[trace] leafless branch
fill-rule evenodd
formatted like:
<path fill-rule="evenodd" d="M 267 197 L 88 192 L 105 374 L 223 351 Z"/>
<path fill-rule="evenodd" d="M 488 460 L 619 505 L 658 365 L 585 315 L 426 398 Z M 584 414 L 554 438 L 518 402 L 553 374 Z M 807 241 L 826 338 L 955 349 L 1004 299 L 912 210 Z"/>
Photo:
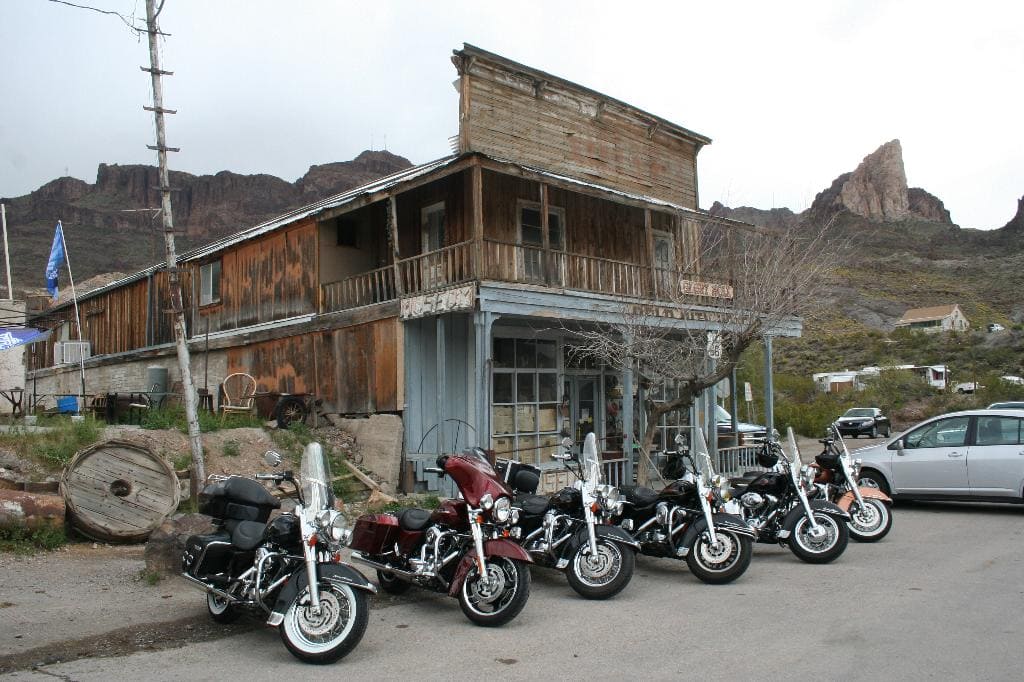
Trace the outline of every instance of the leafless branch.
<path fill-rule="evenodd" d="M 118 12 L 111 10 L 106 10 L 90 6 L 73 3 L 66 0 L 48 0 L 51 2 L 68 6 L 93 11 L 101 14 L 117 16 L 129 29 L 137 34 L 145 33 L 145 29 L 136 26 L 134 14 L 129 18 Z M 162 9 L 163 2 L 161 2 L 160 7 Z M 158 9 L 157 14 L 160 14 Z"/>

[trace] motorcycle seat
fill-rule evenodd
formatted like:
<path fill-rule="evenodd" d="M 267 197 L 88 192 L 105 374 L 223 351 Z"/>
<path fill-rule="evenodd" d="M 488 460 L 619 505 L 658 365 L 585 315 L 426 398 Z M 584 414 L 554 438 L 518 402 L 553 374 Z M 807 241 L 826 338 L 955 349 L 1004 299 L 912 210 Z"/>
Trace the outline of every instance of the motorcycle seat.
<path fill-rule="evenodd" d="M 540 495 L 524 495 L 516 497 L 515 505 L 521 509 L 525 516 L 536 516 L 543 515 L 546 511 L 549 505 L 550 501 L 548 497 Z"/>
<path fill-rule="evenodd" d="M 249 551 L 255 549 L 260 543 L 262 539 L 266 528 L 266 524 L 254 521 L 246 521 L 245 520 L 232 522 L 231 535 L 231 541 L 233 546 L 238 549 L 244 551 Z"/>
<path fill-rule="evenodd" d="M 399 517 L 399 525 L 403 530 L 412 531 L 422 531 L 430 525 L 430 520 L 431 512 L 427 510 L 418 508 L 408 508 L 403 511 Z"/>
<path fill-rule="evenodd" d="M 658 498 L 658 492 L 650 488 L 639 486 L 620 486 L 620 491 L 624 496 L 627 501 L 639 507 L 647 506 L 655 502 Z"/>

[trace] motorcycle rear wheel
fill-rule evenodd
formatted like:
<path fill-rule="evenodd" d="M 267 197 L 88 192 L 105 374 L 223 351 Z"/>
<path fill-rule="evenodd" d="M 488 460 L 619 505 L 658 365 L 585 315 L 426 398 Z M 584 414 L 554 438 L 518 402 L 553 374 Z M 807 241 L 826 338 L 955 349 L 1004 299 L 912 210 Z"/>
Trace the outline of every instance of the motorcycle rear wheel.
<path fill-rule="evenodd" d="M 870 498 L 864 500 L 864 507 L 860 508 L 855 501 L 850 508 L 851 519 L 847 524 L 851 538 L 857 541 L 867 543 L 879 541 L 887 535 L 892 525 L 892 514 L 889 505 L 878 499 Z"/>
<path fill-rule="evenodd" d="M 464 581 L 459 594 L 460 607 L 467 618 L 475 624 L 487 627 L 495 627 L 500 626 L 514 619 L 524 607 L 529 597 L 531 578 L 529 568 L 524 562 L 499 556 L 486 558 L 487 570 L 490 580 L 490 585 L 483 585 L 479 578 L 479 569 L 475 561 Z"/>
<path fill-rule="evenodd" d="M 211 617 L 215 622 L 223 624 L 228 624 L 233 622 L 238 619 L 241 614 L 237 608 L 227 600 L 212 593 L 207 593 L 207 605 L 208 611 Z"/>
<path fill-rule="evenodd" d="M 748 569 L 752 556 L 752 544 L 750 538 L 733 533 L 717 530 L 718 546 L 712 545 L 706 531 L 698 535 L 686 558 L 689 569 L 697 578 L 708 584 L 723 584 L 731 582 L 741 576 Z"/>
<path fill-rule="evenodd" d="M 368 607 L 365 594 L 347 585 L 324 581 L 319 586 L 320 604 L 320 613 L 316 614 L 308 603 L 308 589 L 297 596 L 288 608 L 279 630 L 284 645 L 295 657 L 307 663 L 318 664 L 333 663 L 348 654 L 361 640 L 366 630 L 368 619 Z"/>
<path fill-rule="evenodd" d="M 840 556 L 845 550 L 849 540 L 849 532 L 846 524 L 837 520 L 833 517 L 823 513 L 815 512 L 814 517 L 816 523 L 825 529 L 826 537 L 821 540 L 816 540 L 809 535 L 812 529 L 806 516 L 801 516 L 795 525 L 788 541 L 791 551 L 804 562 L 819 564 L 829 563 Z"/>
<path fill-rule="evenodd" d="M 577 549 L 566 570 L 566 578 L 572 589 L 585 598 L 598 600 L 613 597 L 624 589 L 630 581 L 634 570 L 635 558 L 633 550 L 610 540 L 599 538 L 597 542 L 598 555 L 593 557 L 590 552 L 589 542 L 585 542 Z"/>

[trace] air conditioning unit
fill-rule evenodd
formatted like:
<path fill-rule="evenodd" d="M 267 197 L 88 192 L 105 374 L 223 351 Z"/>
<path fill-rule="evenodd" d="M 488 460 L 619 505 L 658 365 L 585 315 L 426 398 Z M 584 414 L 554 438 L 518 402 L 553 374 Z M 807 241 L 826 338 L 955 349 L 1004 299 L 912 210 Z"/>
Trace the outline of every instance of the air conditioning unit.
<path fill-rule="evenodd" d="M 54 365 L 69 364 L 79 364 L 85 359 L 91 358 L 91 343 L 88 341 L 66 341 L 54 343 Z"/>

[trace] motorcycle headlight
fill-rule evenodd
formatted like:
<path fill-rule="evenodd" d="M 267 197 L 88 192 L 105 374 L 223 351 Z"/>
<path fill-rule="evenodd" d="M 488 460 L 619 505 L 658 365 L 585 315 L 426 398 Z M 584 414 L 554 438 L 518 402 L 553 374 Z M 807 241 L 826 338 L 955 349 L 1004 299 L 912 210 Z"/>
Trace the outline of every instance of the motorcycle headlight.
<path fill-rule="evenodd" d="M 491 494 L 487 493 L 481 497 L 480 502 L 481 505 L 484 510 L 491 510 L 495 503 Z"/>
<path fill-rule="evenodd" d="M 493 508 L 491 512 L 494 519 L 500 523 L 505 523 L 509 521 L 512 515 L 511 502 L 508 497 L 499 497 L 497 501 L 492 501 L 491 505 Z M 489 494 L 484 497 L 490 498 Z"/>
<path fill-rule="evenodd" d="M 612 486 L 604 486 L 601 492 L 600 498 L 602 507 L 606 512 L 612 515 L 617 515 L 621 513 L 622 503 L 618 489 Z"/>
<path fill-rule="evenodd" d="M 347 544 L 349 538 L 351 533 L 347 526 L 347 520 L 340 512 L 336 514 L 330 525 L 330 535 L 332 540 L 337 543 Z"/>

